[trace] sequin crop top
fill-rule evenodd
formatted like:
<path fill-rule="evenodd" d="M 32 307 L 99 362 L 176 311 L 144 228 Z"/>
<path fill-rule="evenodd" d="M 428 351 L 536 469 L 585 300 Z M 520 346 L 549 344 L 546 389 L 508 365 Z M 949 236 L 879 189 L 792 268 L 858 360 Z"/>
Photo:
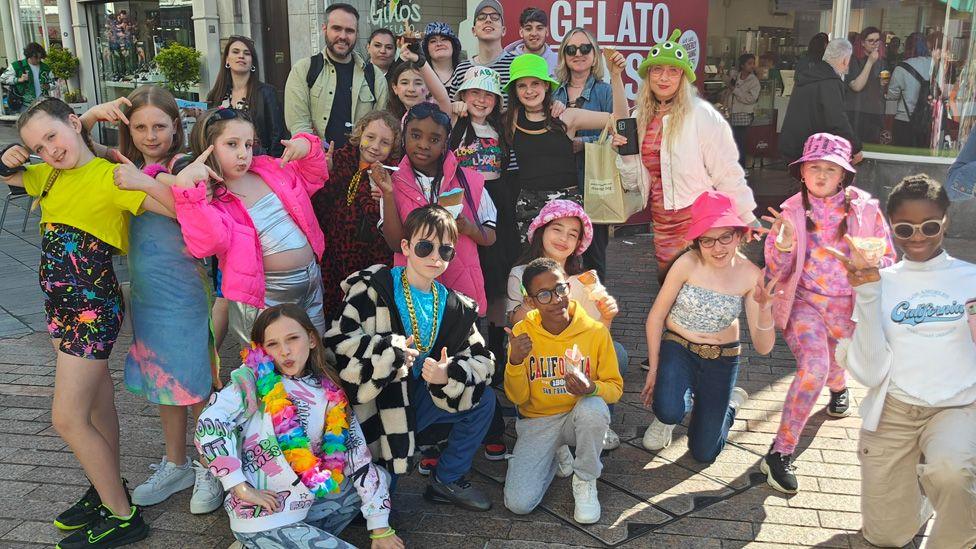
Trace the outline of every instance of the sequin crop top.
<path fill-rule="evenodd" d="M 669 318 L 677 325 L 688 330 L 701 333 L 716 333 L 730 326 L 739 316 L 742 310 L 743 296 L 725 294 L 685 283 L 682 287 L 677 296 L 670 312 Z"/>
<path fill-rule="evenodd" d="M 289 215 L 277 195 L 272 192 L 262 197 L 248 208 L 248 212 L 257 231 L 262 250 L 262 255 L 267 256 L 281 252 L 305 247 L 308 243 L 306 236 Z"/>

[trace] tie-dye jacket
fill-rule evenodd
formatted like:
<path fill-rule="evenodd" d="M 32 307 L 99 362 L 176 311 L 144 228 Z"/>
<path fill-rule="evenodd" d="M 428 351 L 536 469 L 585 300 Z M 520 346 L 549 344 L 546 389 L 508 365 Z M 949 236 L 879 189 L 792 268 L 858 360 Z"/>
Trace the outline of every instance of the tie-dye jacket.
<path fill-rule="evenodd" d="M 221 482 L 227 493 L 224 504 L 233 532 L 259 532 L 295 523 L 304 520 L 315 498 L 286 461 L 274 434 L 271 416 L 263 411 L 263 404 L 257 397 L 254 372 L 246 365 L 232 372 L 231 383 L 212 396 L 208 405 L 199 417 L 195 437 L 196 447 L 207 462 L 210 470 Z M 348 410 L 348 433 L 345 474 L 346 482 L 352 482 L 363 502 L 361 509 L 370 530 L 388 527 L 391 506 L 387 476 L 374 466 L 359 423 L 352 410 Z M 233 487 L 245 481 L 257 489 L 271 491 L 277 494 L 278 511 L 273 512 L 240 500 L 233 492 Z M 314 395 L 324 395 L 321 389 L 302 382 L 301 394 L 297 391 L 290 395 L 302 414 L 299 399 L 306 404 L 308 417 L 325 417 L 331 404 L 322 396 L 320 401 L 314 401 Z M 322 439 L 320 434 L 309 438 Z"/>

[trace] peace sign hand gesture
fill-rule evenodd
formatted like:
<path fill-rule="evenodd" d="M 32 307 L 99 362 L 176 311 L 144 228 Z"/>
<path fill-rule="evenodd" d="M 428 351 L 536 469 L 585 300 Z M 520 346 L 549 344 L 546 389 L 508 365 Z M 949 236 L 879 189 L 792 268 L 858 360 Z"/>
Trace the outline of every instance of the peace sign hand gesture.
<path fill-rule="evenodd" d="M 795 228 L 791 220 L 770 206 L 768 209 L 771 215 L 762 217 L 763 220 L 771 223 L 770 233 L 775 232 L 777 233 L 776 243 L 784 248 L 792 248 L 794 242 Z"/>
<path fill-rule="evenodd" d="M 854 241 L 850 236 L 845 234 L 844 237 L 850 247 L 851 253 L 850 257 L 846 256 L 840 251 L 834 248 L 828 247 L 827 251 L 841 262 L 847 270 L 847 278 L 853 288 L 864 284 L 880 281 L 879 267 L 868 259 L 862 251 L 855 245 Z"/>
<path fill-rule="evenodd" d="M 215 147 L 211 144 L 203 153 L 182 169 L 176 177 L 176 184 L 181 187 L 190 188 L 195 187 L 198 181 L 208 182 L 211 179 L 222 182 L 224 180 L 205 163 Z"/>
<path fill-rule="evenodd" d="M 776 292 L 775 288 L 778 282 L 778 279 L 771 279 L 767 284 L 765 271 L 764 270 L 758 279 L 755 287 L 752 293 L 752 299 L 756 302 L 759 307 L 760 311 L 764 311 L 769 310 L 772 306 L 775 296 L 783 293 L 782 291 Z"/>
<path fill-rule="evenodd" d="M 447 368 L 450 360 L 447 354 L 446 347 L 442 347 L 442 351 L 440 359 L 436 360 L 430 357 L 425 358 L 422 368 L 422 377 L 428 384 L 445 385 L 448 381 Z"/>

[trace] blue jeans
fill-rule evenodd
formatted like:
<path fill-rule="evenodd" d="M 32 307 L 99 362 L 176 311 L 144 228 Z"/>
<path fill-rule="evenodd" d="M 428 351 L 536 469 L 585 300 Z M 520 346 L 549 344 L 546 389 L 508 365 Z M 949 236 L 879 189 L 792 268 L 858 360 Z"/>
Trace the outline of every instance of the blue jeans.
<path fill-rule="evenodd" d="M 460 479 L 469 472 L 474 457 L 490 426 L 495 408 L 496 398 L 490 387 L 485 390 L 477 404 L 469 410 L 453 413 L 438 408 L 433 402 L 426 383 L 423 379 L 417 379 L 414 387 L 412 404 L 415 408 L 416 432 L 420 433 L 432 424 L 448 423 L 453 425 L 446 448 L 441 453 L 436 470 L 436 476 L 439 481 L 449 484 Z"/>
<path fill-rule="evenodd" d="M 704 463 L 712 463 L 724 447 L 729 430 L 735 418 L 735 409 L 730 406 L 730 398 L 737 379 L 739 357 L 722 357 L 711 360 L 704 359 L 674 341 L 662 341 L 653 399 L 653 411 L 658 420 L 665 424 L 674 425 L 680 423 L 688 411 L 692 413 L 688 431 L 688 445 L 694 460 Z"/>

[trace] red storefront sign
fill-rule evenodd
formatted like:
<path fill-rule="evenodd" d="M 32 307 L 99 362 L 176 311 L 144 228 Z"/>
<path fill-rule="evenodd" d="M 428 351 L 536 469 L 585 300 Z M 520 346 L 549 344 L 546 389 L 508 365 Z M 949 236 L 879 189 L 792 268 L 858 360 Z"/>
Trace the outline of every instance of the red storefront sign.
<path fill-rule="evenodd" d="M 660 2 L 609 0 L 557 0 L 550 5 L 532 0 L 504 0 L 506 36 L 503 45 L 519 40 L 519 14 L 527 7 L 536 7 L 546 10 L 549 16 L 550 47 L 555 50 L 568 31 L 575 27 L 587 28 L 601 46 L 612 46 L 626 56 L 625 88 L 629 99 L 635 98 L 639 81 L 638 68 L 652 44 L 666 40 L 675 27 L 684 31 L 681 39 L 696 67 L 696 72 L 701 76 L 704 63 L 705 49 L 704 41 L 707 33 L 708 0 L 671 0 Z"/>

